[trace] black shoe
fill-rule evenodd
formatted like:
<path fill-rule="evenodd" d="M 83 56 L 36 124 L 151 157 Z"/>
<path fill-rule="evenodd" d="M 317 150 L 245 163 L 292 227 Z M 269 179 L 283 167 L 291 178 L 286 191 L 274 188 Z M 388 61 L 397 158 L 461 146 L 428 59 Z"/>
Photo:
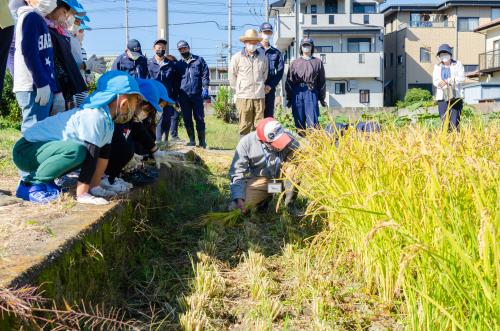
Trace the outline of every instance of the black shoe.
<path fill-rule="evenodd" d="M 152 184 L 155 182 L 155 178 L 147 174 L 140 170 L 137 169 L 131 172 L 127 173 L 125 173 L 122 177 L 122 179 L 134 185 L 134 187 L 138 187 Z"/>
<path fill-rule="evenodd" d="M 206 137 L 205 130 L 200 130 L 199 132 L 198 130 L 198 135 L 199 143 L 198 147 L 206 149 L 207 147 L 206 141 Z"/>
<path fill-rule="evenodd" d="M 188 146 L 196 146 L 195 137 L 194 128 L 186 128 L 189 139 L 189 142 L 185 145 Z"/>

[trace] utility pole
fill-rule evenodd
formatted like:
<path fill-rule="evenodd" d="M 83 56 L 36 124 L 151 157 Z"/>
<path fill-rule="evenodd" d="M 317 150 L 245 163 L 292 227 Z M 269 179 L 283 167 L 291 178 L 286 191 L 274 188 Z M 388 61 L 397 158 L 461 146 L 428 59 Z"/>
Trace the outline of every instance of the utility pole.
<path fill-rule="evenodd" d="M 230 63 L 232 55 L 232 27 L 233 29 L 232 20 L 232 0 L 228 0 L 228 63 Z"/>
<path fill-rule="evenodd" d="M 128 0 L 125 0 L 125 33 L 126 45 L 128 44 L 129 36 L 129 32 L 128 15 Z"/>
<path fill-rule="evenodd" d="M 295 53 L 295 58 L 298 58 L 300 53 L 300 0 L 295 0 L 295 49 L 296 55 Z"/>
<path fill-rule="evenodd" d="M 171 46 L 170 45 L 169 40 L 169 28 L 168 22 L 169 18 L 168 11 L 168 0 L 157 0 L 157 38 L 159 39 L 163 39 L 167 41 L 167 47 Z M 168 50 L 167 48 L 167 53 L 169 53 Z"/>
<path fill-rule="evenodd" d="M 269 10 L 270 12 L 269 4 L 269 0 L 265 0 L 265 21 L 268 22 L 269 22 Z"/>

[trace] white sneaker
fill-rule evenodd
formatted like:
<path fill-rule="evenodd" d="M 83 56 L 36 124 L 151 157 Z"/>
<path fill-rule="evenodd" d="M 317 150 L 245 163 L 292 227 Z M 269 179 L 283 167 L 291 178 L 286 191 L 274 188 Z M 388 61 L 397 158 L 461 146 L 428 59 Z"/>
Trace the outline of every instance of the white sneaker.
<path fill-rule="evenodd" d="M 95 188 L 90 189 L 90 194 L 97 197 L 102 197 L 104 198 L 113 197 L 117 195 L 117 193 L 113 191 L 106 189 L 100 186 L 93 187 Z"/>
<path fill-rule="evenodd" d="M 86 193 L 82 195 L 77 197 L 77 202 L 84 204 L 95 205 L 106 205 L 110 203 L 106 200 L 105 199 L 94 196 L 88 193 Z"/>
<path fill-rule="evenodd" d="M 118 182 L 122 184 L 123 185 L 124 185 L 130 189 L 132 189 L 134 187 L 132 183 L 127 182 L 120 178 L 116 178 L 115 181 L 115 183 Z"/>
<path fill-rule="evenodd" d="M 100 186 L 107 190 L 112 191 L 118 194 L 128 193 L 131 189 L 126 185 L 121 182 L 116 181 L 112 184 L 110 183 L 108 178 L 106 178 L 101 180 L 101 182 Z"/>

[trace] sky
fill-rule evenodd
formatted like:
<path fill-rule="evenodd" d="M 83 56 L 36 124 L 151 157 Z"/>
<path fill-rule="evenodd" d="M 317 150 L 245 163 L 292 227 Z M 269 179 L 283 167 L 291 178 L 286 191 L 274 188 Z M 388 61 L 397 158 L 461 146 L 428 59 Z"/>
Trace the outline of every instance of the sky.
<path fill-rule="evenodd" d="M 221 30 L 213 23 L 194 24 L 193 22 L 212 20 L 223 26 L 227 26 L 227 0 L 169 0 L 169 11 L 170 29 L 170 53 L 175 56 L 179 55 L 175 47 L 176 42 L 183 39 L 190 43 L 192 54 L 203 56 L 209 65 L 215 65 L 221 51 L 227 55 L 227 48 L 222 49 L 222 43 L 227 43 L 228 30 Z M 117 56 L 125 50 L 125 31 L 123 27 L 125 22 L 125 0 L 80 0 L 86 10 L 91 22 L 87 24 L 94 29 L 86 32 L 84 47 L 89 55 L 95 54 L 101 56 Z M 129 38 L 139 39 L 143 51 L 150 57 L 152 53 L 153 43 L 157 36 L 156 27 L 156 0 L 129 0 Z M 233 34 L 233 53 L 242 47 L 239 41 L 239 37 L 247 28 L 257 28 L 264 20 L 264 0 L 233 0 L 233 25 L 237 27 Z M 181 25 L 174 25 L 180 23 L 189 23 Z"/>

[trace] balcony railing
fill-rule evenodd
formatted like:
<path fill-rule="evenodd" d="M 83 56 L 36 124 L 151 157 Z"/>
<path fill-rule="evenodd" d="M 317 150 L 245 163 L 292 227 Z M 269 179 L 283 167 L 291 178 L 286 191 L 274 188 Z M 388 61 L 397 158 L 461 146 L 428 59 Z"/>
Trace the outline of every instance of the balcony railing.
<path fill-rule="evenodd" d="M 413 28 L 454 28 L 454 22 L 452 21 L 410 21 L 410 27 Z"/>
<path fill-rule="evenodd" d="M 488 52 L 479 55 L 479 70 L 482 72 L 491 72 L 500 71 L 500 49 L 499 49 Z"/>

